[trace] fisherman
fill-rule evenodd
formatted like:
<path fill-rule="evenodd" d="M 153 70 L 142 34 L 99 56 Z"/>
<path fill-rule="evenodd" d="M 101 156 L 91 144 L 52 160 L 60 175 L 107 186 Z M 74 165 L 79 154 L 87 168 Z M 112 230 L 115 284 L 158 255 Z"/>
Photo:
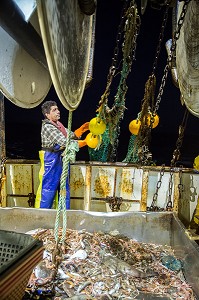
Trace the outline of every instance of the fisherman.
<path fill-rule="evenodd" d="M 42 106 L 42 112 L 45 118 L 42 122 L 41 135 L 41 139 L 42 149 L 39 153 L 40 160 L 41 164 L 39 175 L 40 183 L 37 191 L 35 203 L 35 208 L 56 208 L 58 200 L 58 193 L 60 185 L 60 181 L 62 170 L 62 161 L 63 153 L 64 149 L 65 149 L 68 131 L 60 121 L 60 112 L 57 105 L 56 101 L 45 101 Z M 89 122 L 86 122 L 79 128 L 73 132 L 71 132 L 71 137 L 69 145 L 70 156 L 71 152 L 78 151 L 82 147 L 87 145 L 85 140 L 80 140 L 83 133 L 88 130 Z M 70 208 L 70 197 L 69 180 L 69 176 L 67 176 L 66 185 L 66 208 Z"/>

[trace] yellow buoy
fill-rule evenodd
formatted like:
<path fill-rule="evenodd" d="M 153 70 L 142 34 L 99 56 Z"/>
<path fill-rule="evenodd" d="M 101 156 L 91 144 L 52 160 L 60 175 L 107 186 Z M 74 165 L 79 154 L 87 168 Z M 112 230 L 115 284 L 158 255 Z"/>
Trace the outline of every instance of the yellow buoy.
<path fill-rule="evenodd" d="M 101 136 L 99 135 L 93 135 L 90 131 L 89 135 L 88 133 L 85 139 L 88 146 L 89 147 L 94 149 L 95 148 L 96 148 L 101 141 Z"/>
<path fill-rule="evenodd" d="M 194 160 L 193 166 L 198 172 L 199 170 L 199 154 Z"/>
<path fill-rule="evenodd" d="M 96 117 L 92 119 L 91 119 L 89 123 L 89 128 L 90 132 L 94 135 L 99 135 L 104 133 L 106 129 L 106 125 L 103 120 L 97 117 Z"/>
<path fill-rule="evenodd" d="M 129 130 L 132 134 L 137 135 L 138 135 L 140 129 L 141 123 L 141 121 L 137 119 L 133 120 L 129 123 Z"/>
<path fill-rule="evenodd" d="M 151 113 L 149 113 L 148 112 L 147 117 L 146 123 L 149 127 L 152 123 L 152 128 L 154 128 L 158 126 L 159 122 L 159 116 L 156 114 L 155 113 L 153 121 L 151 124 L 152 119 L 151 121 L 151 115 L 152 117 Z"/>

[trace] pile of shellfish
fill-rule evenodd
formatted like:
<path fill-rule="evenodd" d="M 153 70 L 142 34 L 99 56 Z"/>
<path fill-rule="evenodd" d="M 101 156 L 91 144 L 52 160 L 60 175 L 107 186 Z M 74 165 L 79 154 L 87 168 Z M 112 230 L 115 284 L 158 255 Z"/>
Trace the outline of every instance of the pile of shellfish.
<path fill-rule="evenodd" d="M 185 281 L 182 270 L 182 266 L 183 262 L 175 258 L 172 248 L 166 245 L 160 245 L 140 242 L 121 235 L 116 230 L 108 233 L 98 232 L 88 232 L 85 230 L 79 230 L 67 229 L 66 235 L 63 243 L 56 243 L 53 229 L 38 229 L 31 235 L 36 238 L 43 241 L 44 247 L 43 259 L 34 269 L 29 280 L 23 299 L 52 299 L 56 300 L 71 299 L 75 300 L 98 299 L 159 299 L 161 296 L 164 299 L 178 299 L 188 300 L 195 299 L 193 291 L 189 284 Z M 62 227 L 59 230 L 59 237 L 62 238 Z"/>

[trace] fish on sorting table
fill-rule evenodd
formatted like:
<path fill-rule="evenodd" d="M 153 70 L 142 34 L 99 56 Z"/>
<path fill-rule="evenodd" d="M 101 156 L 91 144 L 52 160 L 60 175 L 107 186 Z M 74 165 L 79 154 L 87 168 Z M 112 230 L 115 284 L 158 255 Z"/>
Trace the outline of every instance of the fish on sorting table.
<path fill-rule="evenodd" d="M 102 261 L 102 263 L 108 267 L 113 273 L 119 272 L 123 274 L 127 274 L 132 276 L 135 277 L 143 278 L 156 276 L 158 275 L 157 273 L 153 271 L 143 272 L 130 265 L 126 262 L 113 256 L 110 254 L 103 256 Z"/>
<path fill-rule="evenodd" d="M 76 295 L 68 298 L 64 298 L 64 299 L 71 300 L 84 300 L 93 299 L 91 298 L 87 295 L 83 295 L 79 294 L 81 295 Z"/>
<path fill-rule="evenodd" d="M 52 263 L 46 259 L 45 259 L 42 261 L 35 267 L 34 272 L 34 273 L 37 279 L 38 278 L 42 279 L 49 278 L 53 278 L 53 275 L 54 277 L 56 271 Z"/>

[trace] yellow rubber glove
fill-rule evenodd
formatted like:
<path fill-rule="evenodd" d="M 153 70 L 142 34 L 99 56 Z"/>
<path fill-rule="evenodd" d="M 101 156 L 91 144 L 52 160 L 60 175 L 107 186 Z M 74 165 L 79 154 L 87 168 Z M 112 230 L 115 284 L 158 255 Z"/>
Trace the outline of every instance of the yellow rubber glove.
<path fill-rule="evenodd" d="M 85 131 L 89 130 L 89 122 L 84 123 L 81 127 L 80 127 L 74 131 L 74 135 L 75 134 L 77 138 L 80 138 L 84 132 L 87 132 Z"/>
<path fill-rule="evenodd" d="M 78 140 L 79 148 L 81 148 L 87 145 L 86 140 Z"/>

